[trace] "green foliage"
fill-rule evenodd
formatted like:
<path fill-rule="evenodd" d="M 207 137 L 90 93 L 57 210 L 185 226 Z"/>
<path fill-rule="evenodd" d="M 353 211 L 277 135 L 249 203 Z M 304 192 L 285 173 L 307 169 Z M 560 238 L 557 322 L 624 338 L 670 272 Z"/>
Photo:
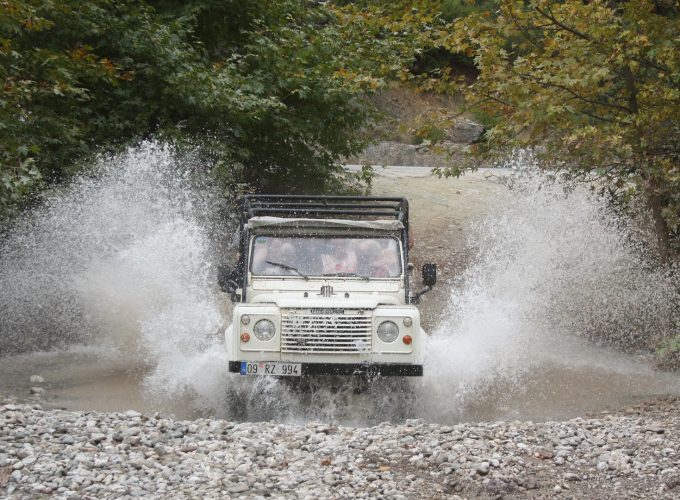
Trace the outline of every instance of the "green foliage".
<path fill-rule="evenodd" d="M 657 233 L 666 252 L 680 244 L 680 169 L 680 25 L 677 12 L 671 7 L 662 8 L 648 0 L 630 0 L 614 3 L 598 0 L 592 2 L 535 0 L 500 0 L 497 14 L 475 13 L 435 33 L 429 44 L 473 57 L 480 76 L 471 84 L 462 86 L 445 76 L 438 81 L 438 88 L 451 92 L 463 90 L 470 108 L 489 117 L 486 141 L 472 147 L 478 158 L 499 158 L 516 148 L 533 148 L 548 166 L 569 171 L 576 175 L 596 173 L 616 189 L 627 191 L 633 184 L 639 196 L 646 199 L 654 215 Z"/>
<path fill-rule="evenodd" d="M 497 7 L 498 2 L 495 0 L 483 0 L 479 1 L 471 0 L 443 0 L 441 4 L 441 17 L 448 22 L 474 14 L 494 11 Z"/>
<path fill-rule="evenodd" d="M 0 102 L 0 212 L 7 211 L 44 181 L 60 181 L 81 167 L 95 151 L 118 148 L 152 135 L 181 144 L 200 145 L 229 190 L 247 183 L 251 188 L 279 192 L 342 190 L 346 184 L 336 164 L 341 156 L 353 154 L 365 146 L 358 131 L 371 115 L 362 97 L 380 87 L 383 81 L 369 76 L 374 70 L 356 54 L 370 49 L 371 40 L 354 46 L 341 36 L 334 15 L 316 1 L 278 0 L 271 2 L 247 2 L 207 0 L 180 1 L 160 0 L 153 2 L 99 0 L 46 2 L 35 0 L 5 0 L 0 11 L 0 76 L 4 89 Z"/>
<path fill-rule="evenodd" d="M 677 2 L 641 0 L 583 2 L 579 0 L 504 0 L 481 2 L 423 0 L 416 2 L 355 6 L 355 15 L 370 25 L 373 33 L 400 34 L 392 38 L 402 57 L 402 70 L 394 72 L 403 81 L 415 82 L 425 91 L 465 95 L 467 106 L 463 111 L 482 118 L 487 128 L 484 140 L 472 146 L 471 169 L 482 160 L 502 159 L 517 148 L 531 148 L 547 167 L 560 169 L 575 176 L 598 174 L 607 183 L 614 196 L 628 197 L 633 187 L 637 197 L 645 199 L 651 209 L 664 258 L 670 257 L 673 248 L 680 249 L 680 37 L 680 13 Z M 455 71 L 466 58 L 474 63 L 477 73 L 473 75 Z M 460 175 L 467 166 L 458 164 L 443 172 L 448 175 Z M 430 134 L 425 126 L 422 133 L 436 142 L 438 134 Z M 441 118 L 430 129 L 443 128 Z"/>

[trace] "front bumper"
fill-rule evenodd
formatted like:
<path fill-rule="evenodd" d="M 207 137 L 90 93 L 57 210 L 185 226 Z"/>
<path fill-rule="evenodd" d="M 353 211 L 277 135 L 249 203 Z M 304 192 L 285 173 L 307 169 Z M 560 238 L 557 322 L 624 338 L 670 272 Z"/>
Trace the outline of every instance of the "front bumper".
<path fill-rule="evenodd" d="M 392 363 L 300 363 L 302 371 L 301 376 L 316 375 L 345 375 L 350 376 L 354 375 L 383 376 L 423 376 L 423 365 L 404 364 Z M 241 361 L 229 361 L 228 366 L 230 373 L 240 373 L 241 365 Z"/>

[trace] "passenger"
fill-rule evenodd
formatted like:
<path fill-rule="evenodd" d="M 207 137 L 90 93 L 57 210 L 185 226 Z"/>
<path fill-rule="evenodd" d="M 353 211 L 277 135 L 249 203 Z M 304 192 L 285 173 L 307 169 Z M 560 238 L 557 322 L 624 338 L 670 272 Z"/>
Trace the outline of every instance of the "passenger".
<path fill-rule="evenodd" d="M 330 241 L 330 248 L 326 255 L 322 255 L 323 269 L 324 274 L 347 273 L 357 273 L 357 259 L 355 251 L 350 246 L 350 241 L 343 238 L 332 238 Z"/>
<path fill-rule="evenodd" d="M 387 276 L 394 278 L 399 276 L 399 254 L 397 251 L 396 241 L 392 240 L 385 240 L 387 244 L 381 244 L 381 264 L 387 268 Z"/>
<path fill-rule="evenodd" d="M 360 242 L 357 246 L 357 250 L 358 274 L 362 276 L 373 277 L 385 277 L 389 276 L 389 272 L 386 266 L 382 265 L 382 250 L 380 244 L 374 240 L 367 239 Z"/>
<path fill-rule="evenodd" d="M 276 265 L 271 263 L 277 263 L 285 266 L 296 267 L 296 253 L 295 248 L 292 243 L 278 238 L 264 238 L 257 241 L 254 248 L 251 267 L 253 274 L 267 276 L 295 275 L 295 272 L 280 265 Z"/>
<path fill-rule="evenodd" d="M 299 273 L 294 271 L 298 266 L 296 249 L 292 243 L 283 239 L 276 239 L 273 246 L 269 252 L 269 257 L 267 260 L 266 274 L 270 275 L 279 276 L 297 275 Z M 287 270 L 286 266 L 292 268 Z"/>

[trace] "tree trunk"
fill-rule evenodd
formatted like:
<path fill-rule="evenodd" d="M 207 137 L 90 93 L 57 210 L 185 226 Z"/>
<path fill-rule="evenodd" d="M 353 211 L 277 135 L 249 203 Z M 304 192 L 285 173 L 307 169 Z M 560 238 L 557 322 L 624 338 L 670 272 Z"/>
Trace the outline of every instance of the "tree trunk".
<path fill-rule="evenodd" d="M 659 249 L 659 255 L 663 263 L 669 263 L 671 256 L 671 249 L 669 235 L 669 228 L 667 222 L 663 216 L 662 212 L 663 208 L 663 202 L 657 188 L 656 183 L 652 178 L 647 181 L 648 197 L 648 203 L 652 213 L 655 232 L 658 241 Z"/>

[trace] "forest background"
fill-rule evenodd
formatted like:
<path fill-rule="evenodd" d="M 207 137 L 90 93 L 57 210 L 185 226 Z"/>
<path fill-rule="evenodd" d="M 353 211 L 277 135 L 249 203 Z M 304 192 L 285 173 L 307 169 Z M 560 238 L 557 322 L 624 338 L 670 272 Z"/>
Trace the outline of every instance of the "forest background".
<path fill-rule="evenodd" d="M 0 212 L 5 222 L 25 208 L 40 202 L 41 191 L 87 169 L 94 155 L 116 151 L 151 137 L 201 152 L 206 175 L 221 185 L 227 197 L 246 190 L 277 192 L 343 192 L 363 189 L 370 181 L 370 168 L 357 175 L 344 173 L 340 160 L 363 150 L 378 134 L 383 117 L 376 107 L 376 96 L 395 86 L 456 99 L 457 106 L 445 107 L 419 124 L 412 136 L 432 148 L 443 148 L 446 132 L 460 116 L 473 116 L 485 125 L 485 133 L 469 150 L 469 160 L 452 162 L 435 173 L 455 176 L 484 162 L 498 161 L 519 148 L 531 150 L 541 165 L 580 180 L 597 178 L 613 204 L 623 207 L 641 203 L 648 208 L 662 261 L 674 260 L 680 246 L 680 8 L 675 0 L 581 1 L 514 0 L 368 1 L 334 1 L 277 0 L 269 2 L 201 0 L 114 1 L 104 0 L 74 1 L 5 0 L 0 2 L 0 75 L 4 87 L 0 99 Z"/>

